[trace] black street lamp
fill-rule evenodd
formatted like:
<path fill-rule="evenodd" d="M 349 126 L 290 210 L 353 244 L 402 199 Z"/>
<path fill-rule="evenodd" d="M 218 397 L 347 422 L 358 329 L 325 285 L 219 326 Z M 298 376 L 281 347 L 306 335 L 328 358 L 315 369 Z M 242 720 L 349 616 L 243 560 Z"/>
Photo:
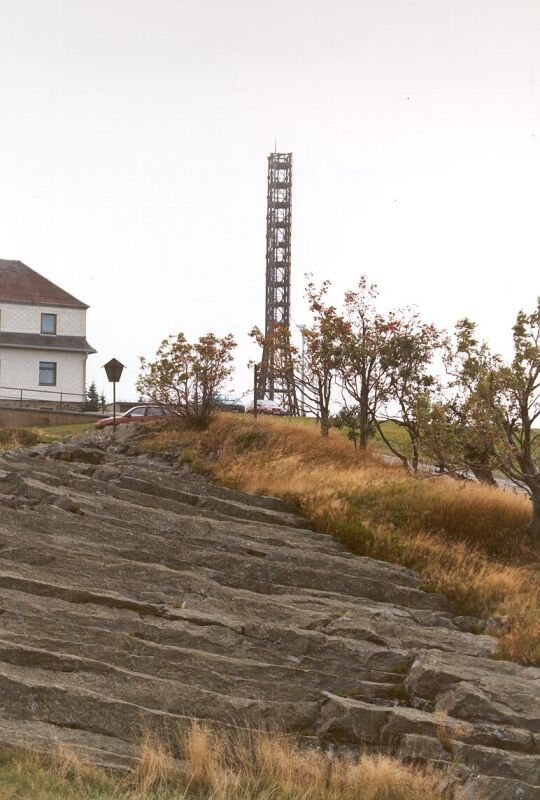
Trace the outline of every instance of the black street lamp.
<path fill-rule="evenodd" d="M 116 419 L 116 384 L 120 379 L 125 366 L 115 358 L 114 358 L 104 365 L 108 380 L 113 384 L 113 436 L 115 435 Z"/>

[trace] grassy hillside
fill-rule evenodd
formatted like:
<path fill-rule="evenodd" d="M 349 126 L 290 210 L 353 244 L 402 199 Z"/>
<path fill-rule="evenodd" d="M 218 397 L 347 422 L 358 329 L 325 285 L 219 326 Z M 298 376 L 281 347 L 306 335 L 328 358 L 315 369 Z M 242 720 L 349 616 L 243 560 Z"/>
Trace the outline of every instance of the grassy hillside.
<path fill-rule="evenodd" d="M 291 738 L 276 734 L 237 731 L 228 737 L 195 724 L 179 742 L 183 759 L 176 762 L 161 743 L 149 740 L 142 742 L 135 770 L 124 775 L 113 774 L 85 765 L 75 753 L 62 747 L 48 757 L 26 752 L 0 753 L 0 800 L 23 798 L 27 800 L 358 800 L 443 800 L 451 800 L 452 796 L 439 790 L 442 774 L 405 764 L 384 756 L 359 755 L 356 759 L 333 758 L 320 751 L 301 751 Z"/>
<path fill-rule="evenodd" d="M 180 422 L 148 431 L 143 446 L 154 453 L 180 446 L 181 458 L 225 485 L 250 491 L 281 496 L 291 501 L 322 530 L 334 535 L 354 552 L 401 564 L 419 571 L 424 576 L 426 587 L 448 593 L 461 613 L 500 618 L 502 632 L 500 655 L 527 664 L 540 663 L 539 557 L 526 531 L 530 508 L 528 498 L 514 492 L 436 477 L 412 477 L 401 468 L 382 464 L 373 452 L 360 460 L 351 443 L 336 430 L 325 441 L 314 426 L 295 421 L 221 414 L 204 431 L 192 430 Z"/>
<path fill-rule="evenodd" d="M 163 428 L 151 426 L 143 446 L 157 452 L 181 446 L 181 458 L 221 483 L 249 491 L 282 496 L 295 504 L 318 528 L 335 536 L 354 552 L 405 565 L 422 573 L 427 588 L 444 591 L 454 600 L 460 613 L 497 617 L 501 623 L 500 655 L 527 664 L 540 664 L 540 557 L 525 531 L 531 507 L 526 497 L 506 490 L 462 483 L 439 477 L 412 477 L 400 467 L 382 464 L 377 456 L 377 445 L 362 459 L 343 433 L 333 430 L 327 441 L 319 436 L 316 426 L 305 421 L 220 414 L 205 432 L 188 428 L 180 422 Z M 90 427 L 77 425 L 34 430 L 0 429 L 0 448 L 63 440 Z"/>

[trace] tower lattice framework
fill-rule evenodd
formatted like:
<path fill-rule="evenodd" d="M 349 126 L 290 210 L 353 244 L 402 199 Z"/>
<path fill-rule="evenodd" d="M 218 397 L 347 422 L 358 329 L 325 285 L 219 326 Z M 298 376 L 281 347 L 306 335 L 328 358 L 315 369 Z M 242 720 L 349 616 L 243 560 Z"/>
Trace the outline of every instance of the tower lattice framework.
<path fill-rule="evenodd" d="M 288 342 L 290 323 L 291 246 L 292 154 L 293 153 L 281 153 L 273 152 L 268 157 L 267 221 L 266 240 L 266 294 L 265 317 L 265 345 L 263 351 L 258 392 L 259 398 L 277 399 L 291 409 L 296 403 L 292 378 L 292 364 L 289 372 L 287 347 L 283 347 L 284 342 Z M 281 344 L 277 345 L 278 337 Z"/>

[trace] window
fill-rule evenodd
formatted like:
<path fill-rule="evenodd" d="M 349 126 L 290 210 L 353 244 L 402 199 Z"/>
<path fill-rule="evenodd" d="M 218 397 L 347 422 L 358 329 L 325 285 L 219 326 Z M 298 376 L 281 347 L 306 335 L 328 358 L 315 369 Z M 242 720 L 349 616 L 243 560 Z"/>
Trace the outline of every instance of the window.
<path fill-rule="evenodd" d="M 57 372 L 57 366 L 56 362 L 39 362 L 39 385 L 46 386 L 56 386 Z"/>
<path fill-rule="evenodd" d="M 56 335 L 57 329 L 57 315 L 50 313 L 41 313 L 41 334 Z"/>
<path fill-rule="evenodd" d="M 148 406 L 146 409 L 146 416 L 149 417 L 158 417 L 163 416 L 163 412 L 161 407 L 155 406 Z"/>
<path fill-rule="evenodd" d="M 128 412 L 129 416 L 138 416 L 143 417 L 145 414 L 145 407 L 134 407 Z"/>

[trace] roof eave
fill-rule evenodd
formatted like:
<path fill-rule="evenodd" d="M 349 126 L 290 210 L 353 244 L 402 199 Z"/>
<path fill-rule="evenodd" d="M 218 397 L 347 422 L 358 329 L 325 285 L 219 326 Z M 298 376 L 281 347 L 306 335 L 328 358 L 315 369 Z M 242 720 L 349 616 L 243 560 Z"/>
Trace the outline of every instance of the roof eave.
<path fill-rule="evenodd" d="M 38 344 L 27 344 L 5 343 L 0 341 L 0 349 L 6 348 L 11 349 L 49 350 L 53 351 L 64 352 L 85 353 L 88 355 L 97 353 L 98 351 L 89 345 L 86 347 L 80 347 L 76 348 L 72 347 L 64 347 L 46 343 Z"/>
<path fill-rule="evenodd" d="M 68 304 L 45 302 L 41 301 L 9 299 L 0 297 L 0 303 L 9 303 L 19 305 L 26 305 L 48 307 L 62 308 L 83 310 L 85 311 L 91 307 L 83 303 L 75 304 Z"/>

